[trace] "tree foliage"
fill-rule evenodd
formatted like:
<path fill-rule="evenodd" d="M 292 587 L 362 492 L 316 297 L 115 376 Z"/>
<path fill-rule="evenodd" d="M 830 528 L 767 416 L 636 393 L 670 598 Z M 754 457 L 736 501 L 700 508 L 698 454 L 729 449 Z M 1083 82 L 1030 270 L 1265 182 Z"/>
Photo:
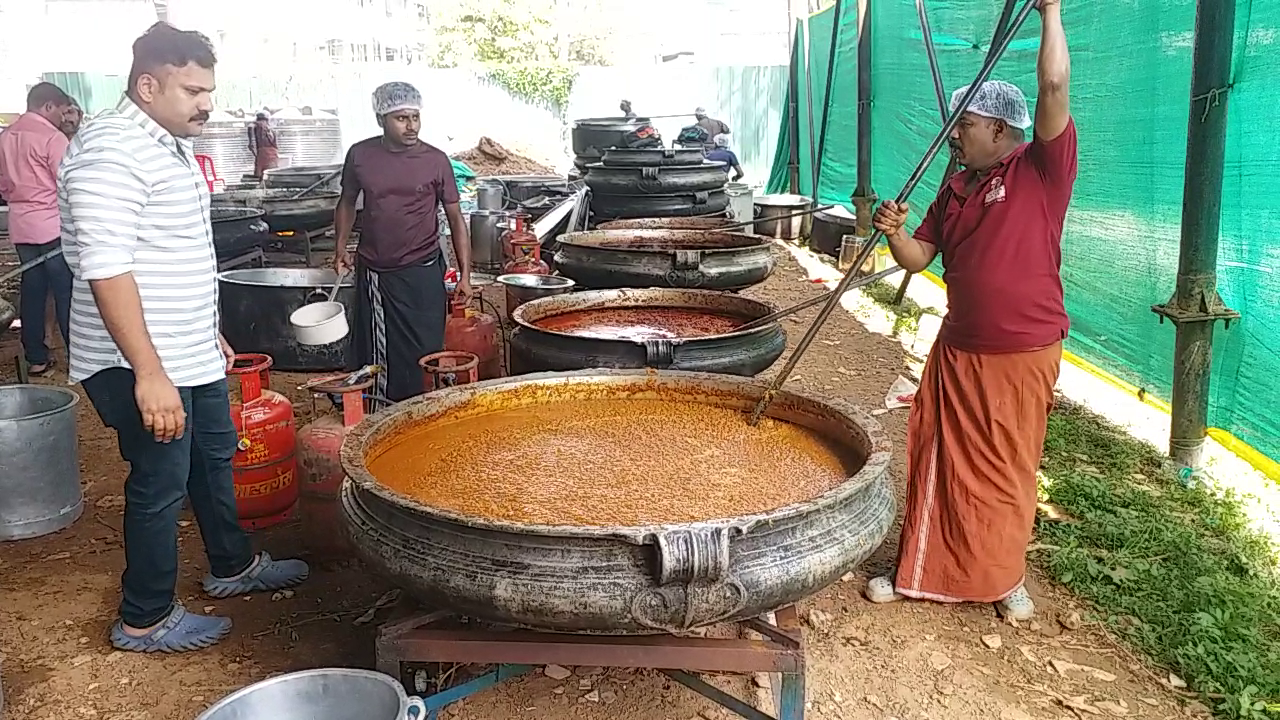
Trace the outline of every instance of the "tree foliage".
<path fill-rule="evenodd" d="M 437 67 L 476 67 L 490 80 L 517 96 L 562 112 L 566 105 L 580 64 L 608 64 L 599 33 L 589 26 L 590 15 L 581 0 L 460 0 L 456 4 L 433 12 L 432 23 L 435 31 L 436 45 L 433 61 Z"/>

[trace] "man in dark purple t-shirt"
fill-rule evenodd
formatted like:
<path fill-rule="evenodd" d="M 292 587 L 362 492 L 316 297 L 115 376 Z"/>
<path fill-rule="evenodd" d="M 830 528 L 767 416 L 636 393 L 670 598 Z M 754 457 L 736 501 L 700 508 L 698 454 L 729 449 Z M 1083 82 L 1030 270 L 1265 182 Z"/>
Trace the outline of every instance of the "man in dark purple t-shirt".
<path fill-rule="evenodd" d="M 354 259 L 358 301 L 353 338 L 352 366 L 358 367 L 371 363 L 382 366 L 374 394 L 395 402 L 423 393 L 424 385 L 418 361 L 423 356 L 443 350 L 448 298 L 444 283 L 445 267 L 439 243 L 438 209 L 443 205 L 449 225 L 460 278 L 457 290 L 460 299 L 470 299 L 470 238 L 459 204 L 459 196 L 451 162 L 443 151 L 420 141 L 422 96 L 411 84 L 395 82 L 382 85 L 373 92 L 373 108 L 384 134 L 355 143 L 347 153 L 342 174 L 342 195 L 335 212 L 336 248 L 334 267 L 340 276 L 354 266 L 348 243 L 355 217 L 357 197 L 364 193 L 363 225 Z"/>

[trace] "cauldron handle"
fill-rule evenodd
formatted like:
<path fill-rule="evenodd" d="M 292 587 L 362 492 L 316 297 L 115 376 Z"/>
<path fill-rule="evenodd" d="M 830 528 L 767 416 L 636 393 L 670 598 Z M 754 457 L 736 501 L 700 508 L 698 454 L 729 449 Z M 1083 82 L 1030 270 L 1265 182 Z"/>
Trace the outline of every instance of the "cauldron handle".
<path fill-rule="evenodd" d="M 678 583 L 707 582 L 714 583 L 725 579 L 729 574 L 729 533 L 726 527 L 704 527 L 698 528 L 670 530 L 656 535 L 655 542 L 658 552 L 657 583 L 662 586 Z"/>
<path fill-rule="evenodd" d="M 676 344 L 673 340 L 665 338 L 643 340 L 643 345 L 645 352 L 645 361 L 646 367 L 661 369 L 670 368 L 674 362 L 674 349 Z"/>
<path fill-rule="evenodd" d="M 426 720 L 429 715 L 428 709 L 422 699 L 416 696 L 409 696 L 404 720 Z"/>

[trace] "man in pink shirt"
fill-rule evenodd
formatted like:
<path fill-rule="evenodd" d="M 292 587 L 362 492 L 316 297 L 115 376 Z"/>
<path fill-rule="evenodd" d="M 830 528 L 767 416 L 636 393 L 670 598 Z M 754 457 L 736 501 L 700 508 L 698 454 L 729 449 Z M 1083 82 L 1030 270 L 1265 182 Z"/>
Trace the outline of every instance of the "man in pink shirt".
<path fill-rule="evenodd" d="M 21 262 L 26 263 L 60 248 L 61 231 L 56 182 L 58 169 L 70 143 L 60 127 L 73 103 L 70 97 L 54 84 L 41 82 L 30 89 L 27 100 L 27 110 L 0 137 L 0 193 L 9 205 L 9 234 Z M 52 293 L 64 347 L 69 347 L 69 320 L 72 273 L 60 254 L 24 272 L 21 280 L 20 295 L 21 339 L 31 375 L 43 375 L 54 365 L 45 338 L 45 312 L 48 295 Z"/>

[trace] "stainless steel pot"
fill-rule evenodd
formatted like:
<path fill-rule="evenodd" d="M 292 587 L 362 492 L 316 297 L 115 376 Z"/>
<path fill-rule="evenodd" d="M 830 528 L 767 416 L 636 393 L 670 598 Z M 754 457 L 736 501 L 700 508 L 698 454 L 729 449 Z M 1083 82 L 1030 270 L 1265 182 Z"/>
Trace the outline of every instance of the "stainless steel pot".
<path fill-rule="evenodd" d="M 566 277 L 524 273 L 498 275 L 495 281 L 504 286 L 509 299 L 508 311 L 530 301 L 546 297 L 570 293 L 576 285 L 575 281 Z"/>
<path fill-rule="evenodd" d="M 43 385 L 0 385 L 0 541 L 35 538 L 64 529 L 74 523 L 83 512 L 83 498 L 79 472 L 76 409 L 80 400 L 79 395 L 68 388 Z"/>
<path fill-rule="evenodd" d="M 476 210 L 471 213 L 469 221 L 473 267 L 480 272 L 500 272 L 504 263 L 504 255 L 501 243 L 501 236 L 506 230 L 505 224 L 509 218 L 509 214 L 499 210 Z"/>
<path fill-rule="evenodd" d="M 758 514 L 670 525 L 601 527 L 532 525 L 491 520 L 426 506 L 377 482 L 365 462 L 392 438 L 467 410 L 527 409 L 543 403 L 637 397 L 658 398 L 750 411 L 768 389 L 767 383 L 726 375 L 655 370 L 587 370 L 578 372 L 534 374 L 458 386 L 414 397 L 366 418 L 345 437 L 340 456 L 347 475 L 339 499 L 357 554 L 430 607 L 452 609 L 488 622 L 574 632 L 631 633 L 677 632 L 720 622 L 751 618 L 811 595 L 855 568 L 881 544 L 895 516 L 888 438 L 873 419 L 841 401 L 790 389 L 779 390 L 767 415 L 810 428 L 862 461 L 847 481 L 810 500 Z"/>
<path fill-rule="evenodd" d="M 504 209 L 506 201 L 506 191 L 503 182 L 489 178 L 482 178 L 477 181 L 476 189 L 478 210 L 486 211 L 500 211 Z"/>
<path fill-rule="evenodd" d="M 812 215 L 778 219 L 791 214 L 812 208 L 813 204 L 811 199 L 802 195 L 776 194 L 760 196 L 754 200 L 754 211 L 755 219 L 754 232 L 759 235 L 783 240 L 796 241 L 809 236 L 812 225 Z"/>
<path fill-rule="evenodd" d="M 325 668 L 290 673 L 265 680 L 242 689 L 222 699 L 198 716 L 197 720 L 359 720 L 425 720 L 428 711 L 421 699 L 409 696 L 396 680 L 385 674 L 361 669 Z"/>

